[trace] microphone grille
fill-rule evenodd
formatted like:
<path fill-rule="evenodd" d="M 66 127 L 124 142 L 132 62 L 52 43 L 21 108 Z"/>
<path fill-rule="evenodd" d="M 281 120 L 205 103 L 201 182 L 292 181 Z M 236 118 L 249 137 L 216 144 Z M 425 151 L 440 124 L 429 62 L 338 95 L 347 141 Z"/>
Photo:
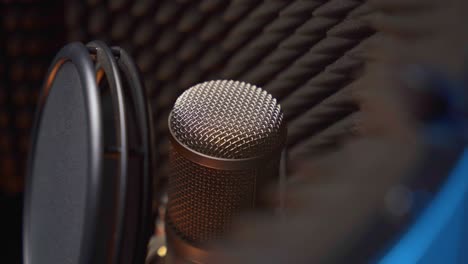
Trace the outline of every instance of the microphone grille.
<path fill-rule="evenodd" d="M 168 216 L 167 223 L 180 238 L 193 244 L 198 245 L 223 238 L 226 233 L 230 231 L 231 223 L 241 211 L 254 208 L 256 183 L 258 174 L 255 170 L 238 170 L 234 171 L 213 169 L 201 166 L 192 162 L 180 155 L 177 151 L 170 150 L 170 161 L 172 172 L 168 187 Z M 266 166 L 263 171 L 272 172 L 273 170 Z"/>
<path fill-rule="evenodd" d="M 176 101 L 169 120 L 169 125 L 175 138 L 187 147 L 203 154 L 217 158 L 234 159 L 251 158 L 269 153 L 279 146 L 284 140 L 285 127 L 282 122 L 283 114 L 280 106 L 272 96 L 261 88 L 243 82 L 228 80 L 217 80 L 202 83 L 194 86 L 184 92 Z"/>

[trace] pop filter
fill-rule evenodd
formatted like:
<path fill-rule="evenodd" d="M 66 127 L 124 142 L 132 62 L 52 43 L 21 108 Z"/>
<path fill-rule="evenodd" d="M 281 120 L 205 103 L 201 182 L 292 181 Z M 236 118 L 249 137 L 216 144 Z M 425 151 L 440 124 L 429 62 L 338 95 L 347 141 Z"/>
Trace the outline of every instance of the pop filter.
<path fill-rule="evenodd" d="M 50 67 L 41 92 L 32 138 L 25 192 L 23 235 L 24 263 L 144 263 L 146 244 L 149 237 L 151 185 L 151 123 L 142 85 L 136 67 L 125 51 L 119 48 L 109 48 L 103 42 L 95 41 L 86 46 L 80 43 L 73 43 L 66 46 L 58 53 Z"/>

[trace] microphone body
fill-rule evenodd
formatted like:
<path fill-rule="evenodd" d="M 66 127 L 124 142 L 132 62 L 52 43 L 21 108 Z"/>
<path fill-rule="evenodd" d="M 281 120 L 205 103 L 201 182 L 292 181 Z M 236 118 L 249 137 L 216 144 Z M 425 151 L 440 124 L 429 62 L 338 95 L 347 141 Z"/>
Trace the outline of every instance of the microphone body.
<path fill-rule="evenodd" d="M 283 121 L 283 114 L 278 103 L 270 94 L 258 87 L 237 81 L 209 81 L 192 87 L 186 91 L 177 99 L 168 121 L 171 142 L 170 155 L 170 174 L 168 188 L 168 200 L 166 218 L 166 229 L 169 253 L 173 259 L 187 262 L 202 263 L 209 251 L 209 245 L 214 241 L 222 239 L 231 229 L 233 221 L 241 212 L 263 207 L 258 196 L 260 190 L 266 183 L 278 178 L 281 153 L 286 137 L 286 127 Z"/>

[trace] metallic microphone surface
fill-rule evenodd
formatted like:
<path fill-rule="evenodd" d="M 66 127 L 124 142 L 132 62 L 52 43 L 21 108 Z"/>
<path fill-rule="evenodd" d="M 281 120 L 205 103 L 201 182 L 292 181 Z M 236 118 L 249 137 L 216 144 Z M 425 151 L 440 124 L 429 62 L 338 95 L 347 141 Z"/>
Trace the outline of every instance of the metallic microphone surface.
<path fill-rule="evenodd" d="M 169 116 L 168 122 L 171 140 L 170 161 L 171 171 L 168 188 L 167 225 L 168 240 L 170 245 L 173 239 L 196 248 L 203 248 L 207 243 L 221 238 L 230 230 L 233 219 L 240 213 L 260 206 L 257 195 L 265 183 L 278 179 L 278 174 L 280 155 L 286 139 L 286 128 L 281 108 L 276 99 L 259 87 L 238 81 L 221 80 L 207 82 L 196 85 L 185 91 L 177 100 Z"/>

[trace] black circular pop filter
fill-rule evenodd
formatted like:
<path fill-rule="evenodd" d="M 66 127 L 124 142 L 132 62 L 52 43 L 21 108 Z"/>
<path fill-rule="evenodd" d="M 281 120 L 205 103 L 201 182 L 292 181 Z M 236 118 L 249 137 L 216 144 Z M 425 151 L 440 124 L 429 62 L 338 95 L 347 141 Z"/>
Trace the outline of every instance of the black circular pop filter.
<path fill-rule="evenodd" d="M 143 89 L 135 66 L 129 56 L 120 48 L 110 48 L 101 42 L 95 41 L 86 46 L 80 43 L 73 43 L 66 46 L 58 53 L 51 66 L 41 93 L 35 124 L 29 162 L 25 196 L 23 235 L 24 262 L 29 264 L 42 263 L 143 263 L 150 225 L 151 135 L 150 122 Z"/>

